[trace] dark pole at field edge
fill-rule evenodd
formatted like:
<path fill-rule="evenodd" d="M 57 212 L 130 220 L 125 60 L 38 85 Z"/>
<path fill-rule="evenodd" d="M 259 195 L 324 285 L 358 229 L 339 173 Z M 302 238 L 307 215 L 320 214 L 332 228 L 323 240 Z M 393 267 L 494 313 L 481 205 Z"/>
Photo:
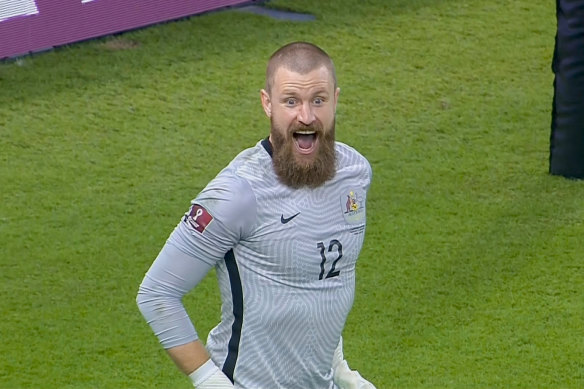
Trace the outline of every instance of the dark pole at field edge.
<path fill-rule="evenodd" d="M 584 0 L 556 0 L 557 32 L 552 67 L 555 76 L 554 81 L 554 96 L 553 100 L 550 145 L 549 172 L 554 175 L 580 179 L 584 178 Z"/>

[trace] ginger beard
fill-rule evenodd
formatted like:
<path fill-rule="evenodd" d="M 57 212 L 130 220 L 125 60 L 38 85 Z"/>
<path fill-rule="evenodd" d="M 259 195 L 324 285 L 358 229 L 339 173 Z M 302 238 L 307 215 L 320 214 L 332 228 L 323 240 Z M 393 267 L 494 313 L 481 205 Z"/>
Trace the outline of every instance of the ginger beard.
<path fill-rule="evenodd" d="M 335 139 L 335 122 L 327 131 L 323 130 L 322 124 L 318 121 L 309 126 L 294 124 L 286 131 L 277 128 L 271 120 L 271 139 L 273 151 L 273 165 L 276 173 L 282 183 L 293 188 L 300 188 L 306 186 L 314 189 L 335 176 L 336 168 Z M 315 131 L 313 142 L 318 141 L 317 148 L 312 156 L 297 155 L 296 146 L 298 134 L 294 135 L 299 131 Z"/>

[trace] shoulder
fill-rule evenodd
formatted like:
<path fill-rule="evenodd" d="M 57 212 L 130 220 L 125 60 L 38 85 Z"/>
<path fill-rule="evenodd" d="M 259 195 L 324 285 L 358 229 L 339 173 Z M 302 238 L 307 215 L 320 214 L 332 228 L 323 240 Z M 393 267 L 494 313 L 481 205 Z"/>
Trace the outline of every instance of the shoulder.
<path fill-rule="evenodd" d="M 246 180 L 252 182 L 259 180 L 263 180 L 272 170 L 272 161 L 270 153 L 271 151 L 266 150 L 261 140 L 253 147 L 244 150 L 237 155 L 224 170 L 238 177 Z"/>
<path fill-rule="evenodd" d="M 220 220 L 230 219 L 237 215 L 241 214 L 243 210 L 255 209 L 256 200 L 252 188 L 246 179 L 238 175 L 233 169 L 225 168 L 212 180 L 206 186 L 192 202 L 203 206 L 216 216 Z"/>
<path fill-rule="evenodd" d="M 335 148 L 339 157 L 346 163 L 351 164 L 358 164 L 370 166 L 368 160 L 358 151 L 354 148 L 342 142 L 336 141 L 335 144 Z"/>
<path fill-rule="evenodd" d="M 207 185 L 191 203 L 201 205 L 211 213 L 214 217 L 227 223 L 244 220 L 250 222 L 255 218 L 257 205 L 256 193 L 254 189 L 256 180 L 263 180 L 271 164 L 271 157 L 259 141 L 255 146 L 242 151 L 213 179 Z"/>
<path fill-rule="evenodd" d="M 354 171 L 358 174 L 362 174 L 366 176 L 370 182 L 372 175 L 372 169 L 370 164 L 366 157 L 365 157 L 358 151 L 354 148 L 342 142 L 336 141 L 335 143 L 335 147 L 337 154 L 337 159 L 338 169 Z"/>

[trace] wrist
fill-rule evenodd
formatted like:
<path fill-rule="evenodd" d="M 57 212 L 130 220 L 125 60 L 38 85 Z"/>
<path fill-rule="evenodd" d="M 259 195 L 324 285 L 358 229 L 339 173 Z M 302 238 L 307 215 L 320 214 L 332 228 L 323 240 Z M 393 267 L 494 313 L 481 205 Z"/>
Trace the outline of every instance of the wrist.
<path fill-rule="evenodd" d="M 218 368 L 210 358 L 204 364 L 199 367 L 193 372 L 190 374 L 188 376 L 195 387 L 199 386 L 202 383 L 208 379 L 219 370 Z"/>

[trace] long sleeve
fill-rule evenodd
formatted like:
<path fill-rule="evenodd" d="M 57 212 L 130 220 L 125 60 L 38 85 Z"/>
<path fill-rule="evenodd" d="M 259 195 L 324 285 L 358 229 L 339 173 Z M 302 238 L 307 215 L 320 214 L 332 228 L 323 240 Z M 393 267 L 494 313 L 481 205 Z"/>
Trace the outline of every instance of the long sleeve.
<path fill-rule="evenodd" d="M 195 287 L 204 277 L 212 267 L 211 264 L 195 259 L 181 251 L 171 243 L 166 243 L 144 278 L 139 288 L 137 299 L 138 307 L 164 348 L 169 348 L 187 343 L 198 339 L 196 331 L 182 303 L 183 296 Z"/>

